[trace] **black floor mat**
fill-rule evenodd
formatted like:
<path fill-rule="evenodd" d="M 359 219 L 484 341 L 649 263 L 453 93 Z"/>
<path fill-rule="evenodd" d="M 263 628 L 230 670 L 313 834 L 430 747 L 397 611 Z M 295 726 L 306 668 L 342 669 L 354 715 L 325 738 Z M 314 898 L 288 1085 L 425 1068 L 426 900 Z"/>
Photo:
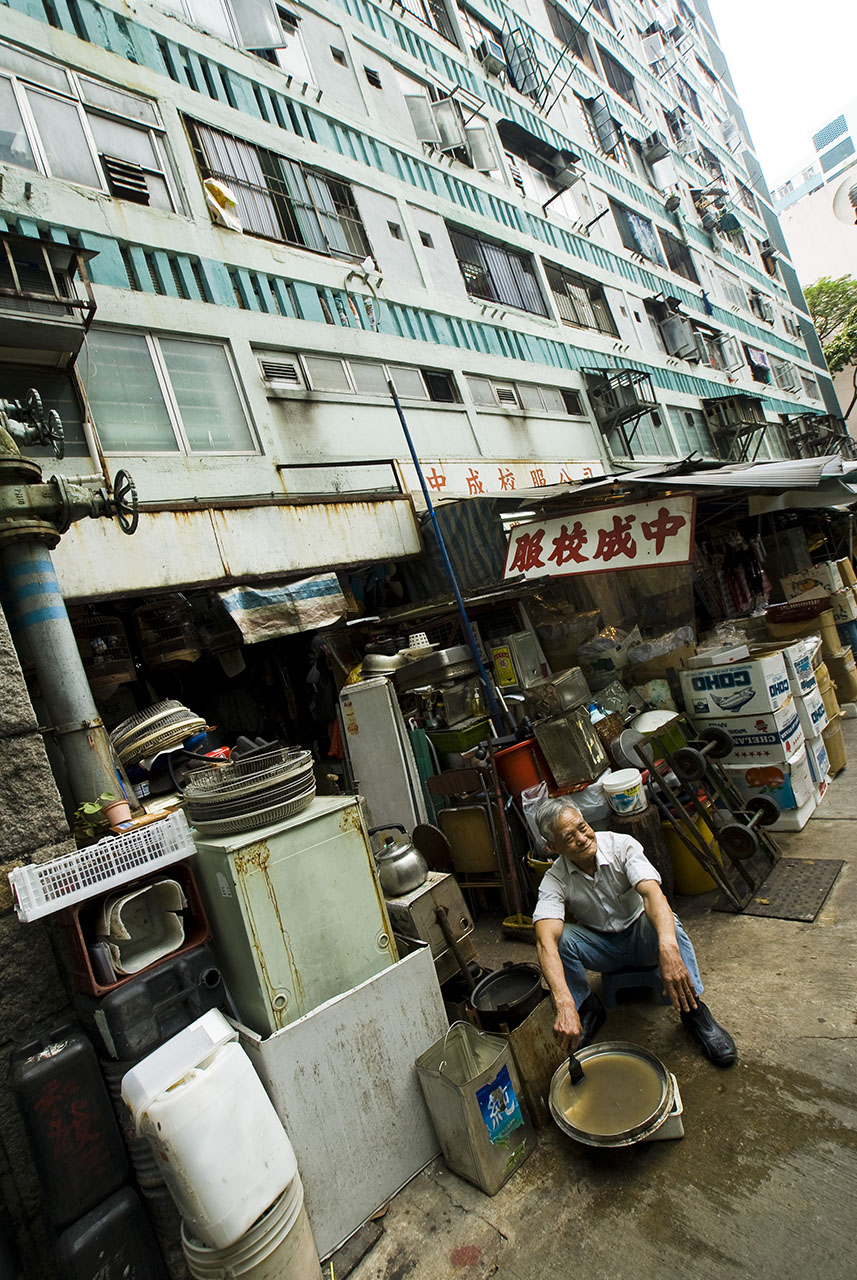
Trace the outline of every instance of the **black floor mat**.
<path fill-rule="evenodd" d="M 782 857 L 776 864 L 739 914 L 812 922 L 820 910 L 844 863 L 840 860 L 793 858 Z M 724 898 L 715 903 L 715 909 L 734 913 L 735 907 Z"/>

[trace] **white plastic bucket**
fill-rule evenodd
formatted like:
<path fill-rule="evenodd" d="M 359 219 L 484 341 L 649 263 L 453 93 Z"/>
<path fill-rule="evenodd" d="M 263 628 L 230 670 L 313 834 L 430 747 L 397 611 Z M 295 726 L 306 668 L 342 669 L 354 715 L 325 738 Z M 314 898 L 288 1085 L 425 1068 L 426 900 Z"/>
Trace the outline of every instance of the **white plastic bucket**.
<path fill-rule="evenodd" d="M 214 1249 L 194 1238 L 186 1225 L 182 1225 L 182 1246 L 190 1275 L 199 1280 L 323 1280 L 315 1244 L 304 1204 L 303 1189 L 299 1176 L 295 1175 L 293 1182 L 257 1222 L 234 1244 L 222 1249 Z"/>
<path fill-rule="evenodd" d="M 123 1078 L 122 1095 L 133 1111 L 138 1133 L 148 1139 L 163 1177 L 190 1232 L 211 1247 L 219 1250 L 237 1242 L 297 1178 L 297 1163 L 291 1143 L 246 1053 L 233 1037 L 236 1033 L 219 1013 L 213 1020 L 209 1013 L 140 1062 Z"/>
<path fill-rule="evenodd" d="M 635 769 L 626 769 L 613 772 L 604 778 L 602 785 L 604 793 L 612 810 L 616 813 L 625 815 L 643 811 L 647 805 L 641 772 Z"/>

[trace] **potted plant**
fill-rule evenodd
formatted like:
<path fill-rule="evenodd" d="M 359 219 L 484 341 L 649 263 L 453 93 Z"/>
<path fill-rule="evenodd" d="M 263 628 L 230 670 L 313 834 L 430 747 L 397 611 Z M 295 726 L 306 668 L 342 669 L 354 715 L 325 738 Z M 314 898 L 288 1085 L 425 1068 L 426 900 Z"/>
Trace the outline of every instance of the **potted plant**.
<path fill-rule="evenodd" d="M 76 836 L 85 843 L 89 843 L 107 833 L 108 829 L 130 820 L 131 815 L 130 806 L 127 800 L 110 792 L 103 792 L 96 800 L 83 802 L 74 812 L 74 828 Z"/>

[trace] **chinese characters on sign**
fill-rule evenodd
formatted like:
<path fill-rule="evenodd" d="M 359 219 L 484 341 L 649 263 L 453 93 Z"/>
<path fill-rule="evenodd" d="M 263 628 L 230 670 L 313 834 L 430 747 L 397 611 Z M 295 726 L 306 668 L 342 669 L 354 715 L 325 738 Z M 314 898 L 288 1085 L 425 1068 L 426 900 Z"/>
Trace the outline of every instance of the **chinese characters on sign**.
<path fill-rule="evenodd" d="M 695 499 L 690 496 L 673 497 L 526 523 L 513 528 L 510 534 L 504 578 L 523 576 L 534 578 L 598 572 L 607 569 L 639 568 L 685 563 L 690 560 L 693 546 Z"/>
<path fill-rule="evenodd" d="M 432 500 L 508 493 L 560 484 L 575 484 L 581 480 L 605 474 L 603 464 L 597 460 L 582 462 L 524 462 L 481 458 L 477 460 L 424 460 L 421 467 Z M 408 490 L 416 496 L 421 491 L 415 468 L 410 464 L 404 462 L 401 466 L 404 482 Z"/>

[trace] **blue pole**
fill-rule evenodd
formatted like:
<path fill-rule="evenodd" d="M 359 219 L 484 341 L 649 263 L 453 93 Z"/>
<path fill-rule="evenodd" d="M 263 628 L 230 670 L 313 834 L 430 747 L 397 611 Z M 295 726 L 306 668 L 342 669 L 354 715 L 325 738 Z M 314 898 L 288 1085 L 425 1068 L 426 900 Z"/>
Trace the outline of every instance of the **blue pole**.
<path fill-rule="evenodd" d="M 478 646 L 457 581 L 420 463 L 405 417 L 392 380 L 388 378 L 387 385 L 398 415 L 418 478 L 447 574 L 452 588 L 467 642 L 474 656 L 479 676 L 485 690 L 490 716 L 496 734 L 501 735 L 505 730 L 504 716 L 497 702 L 495 692 L 479 652 Z"/>

